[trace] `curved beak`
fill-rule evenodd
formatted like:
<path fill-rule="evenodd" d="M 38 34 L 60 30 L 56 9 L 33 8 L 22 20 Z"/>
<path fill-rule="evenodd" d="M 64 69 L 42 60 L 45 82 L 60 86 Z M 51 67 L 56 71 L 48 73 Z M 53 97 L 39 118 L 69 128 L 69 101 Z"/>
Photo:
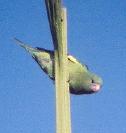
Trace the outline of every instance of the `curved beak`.
<path fill-rule="evenodd" d="M 92 83 L 91 88 L 92 91 L 96 92 L 100 90 L 101 89 L 101 85 L 97 83 Z"/>

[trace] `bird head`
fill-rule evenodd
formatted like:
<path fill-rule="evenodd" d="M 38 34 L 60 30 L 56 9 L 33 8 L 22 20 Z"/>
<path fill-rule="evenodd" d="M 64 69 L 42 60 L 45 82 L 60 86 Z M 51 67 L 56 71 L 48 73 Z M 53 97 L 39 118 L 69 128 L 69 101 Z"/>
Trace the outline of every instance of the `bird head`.
<path fill-rule="evenodd" d="M 83 75 L 83 77 L 80 73 L 79 81 L 78 81 L 72 86 L 70 90 L 72 94 L 80 95 L 81 94 L 90 94 L 98 92 L 101 88 L 103 84 L 103 82 L 101 78 L 102 77 L 100 77 L 97 75 L 93 73 L 88 70 L 84 72 Z"/>
<path fill-rule="evenodd" d="M 93 73 L 89 72 L 87 78 L 87 82 L 86 80 L 87 84 L 85 84 L 87 89 L 87 91 L 88 89 L 90 93 L 94 93 L 98 92 L 101 88 L 103 84 L 103 80 L 101 79 L 102 78 L 97 75 Z"/>

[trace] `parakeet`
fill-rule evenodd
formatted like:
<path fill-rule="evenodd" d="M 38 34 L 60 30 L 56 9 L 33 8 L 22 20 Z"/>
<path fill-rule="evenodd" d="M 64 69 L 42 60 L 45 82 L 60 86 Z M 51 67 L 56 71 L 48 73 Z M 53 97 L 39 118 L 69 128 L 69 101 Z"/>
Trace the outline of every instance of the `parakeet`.
<path fill-rule="evenodd" d="M 68 55 L 68 63 L 69 79 L 70 93 L 78 95 L 83 94 L 91 94 L 99 91 L 103 83 L 102 78 L 97 75 L 93 73 L 88 69 L 87 65 L 82 65 L 77 59 L 70 55 Z M 15 38 L 17 44 L 18 44 L 22 47 L 28 52 L 30 53 L 30 54 L 33 58 L 39 65 L 44 72 L 53 80 L 55 80 L 54 67 L 54 52 L 50 50 L 47 50 L 43 48 L 37 48 L 39 47 L 33 48 L 30 46 Z"/>

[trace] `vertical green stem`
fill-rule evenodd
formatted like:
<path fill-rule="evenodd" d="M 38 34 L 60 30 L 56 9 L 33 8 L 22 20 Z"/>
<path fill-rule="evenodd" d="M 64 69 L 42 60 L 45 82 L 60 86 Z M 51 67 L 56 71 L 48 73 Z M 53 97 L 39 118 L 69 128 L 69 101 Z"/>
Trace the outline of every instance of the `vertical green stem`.
<path fill-rule="evenodd" d="M 62 41 L 62 46 L 60 46 L 59 51 L 59 60 L 56 60 L 56 62 L 59 61 L 59 68 L 57 70 L 57 63 L 55 67 L 56 67 L 57 71 L 58 70 L 60 71 L 56 74 L 60 74 L 58 75 L 58 79 L 56 79 L 58 84 L 58 88 L 56 85 L 56 96 L 57 118 L 57 133 L 71 133 L 71 127 L 70 110 L 70 99 L 69 86 L 68 79 L 69 81 L 68 72 L 68 67 L 67 50 L 67 23 L 66 10 L 64 7 L 62 10 Z"/>
<path fill-rule="evenodd" d="M 68 62 L 67 55 L 67 15 L 66 10 L 65 8 L 61 8 L 61 1 L 59 0 L 45 0 L 47 10 L 48 18 L 50 26 L 53 42 L 54 46 L 55 62 L 55 77 L 56 95 L 56 133 L 71 133 L 71 125 L 70 106 L 70 99 L 69 86 L 68 79 L 69 81 L 67 62 Z"/>

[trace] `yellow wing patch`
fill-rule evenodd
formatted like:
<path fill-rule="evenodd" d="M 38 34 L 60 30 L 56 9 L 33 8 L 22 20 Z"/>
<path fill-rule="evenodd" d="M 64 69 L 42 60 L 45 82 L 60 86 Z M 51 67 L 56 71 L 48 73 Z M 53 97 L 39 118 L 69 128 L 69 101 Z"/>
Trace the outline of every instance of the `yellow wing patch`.
<path fill-rule="evenodd" d="M 75 63 L 79 63 L 78 62 L 73 56 L 69 55 L 68 54 L 68 59 L 73 62 Z"/>

